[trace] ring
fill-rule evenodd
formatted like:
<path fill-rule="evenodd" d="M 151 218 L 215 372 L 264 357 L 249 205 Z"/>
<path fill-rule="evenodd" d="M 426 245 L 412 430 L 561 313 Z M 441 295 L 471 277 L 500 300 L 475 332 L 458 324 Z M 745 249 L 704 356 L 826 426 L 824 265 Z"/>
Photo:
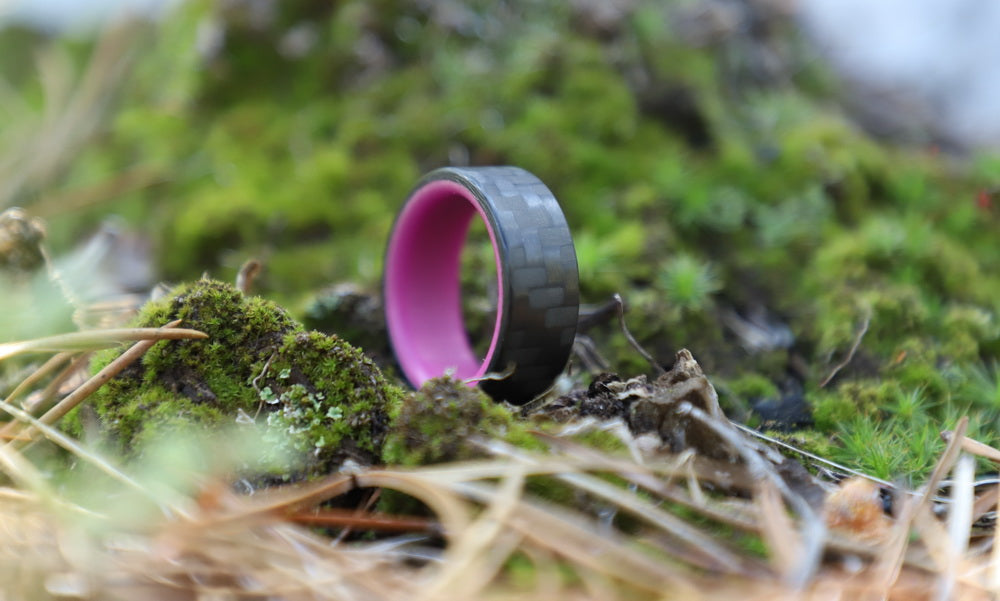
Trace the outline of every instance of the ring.
<path fill-rule="evenodd" d="M 480 380 L 480 387 L 495 399 L 522 405 L 548 389 L 566 366 L 576 333 L 579 307 L 579 287 L 576 255 L 567 222 L 553 194 L 535 175 L 516 167 L 447 167 L 428 173 L 414 188 L 397 217 L 390 236 L 385 262 L 384 293 L 387 328 L 396 359 L 409 382 L 417 388 L 429 379 L 449 373 L 462 380 Z M 459 282 L 460 256 L 472 218 L 479 214 L 492 244 L 497 274 L 497 312 L 488 351 L 481 360 L 473 350 L 463 320 Z"/>

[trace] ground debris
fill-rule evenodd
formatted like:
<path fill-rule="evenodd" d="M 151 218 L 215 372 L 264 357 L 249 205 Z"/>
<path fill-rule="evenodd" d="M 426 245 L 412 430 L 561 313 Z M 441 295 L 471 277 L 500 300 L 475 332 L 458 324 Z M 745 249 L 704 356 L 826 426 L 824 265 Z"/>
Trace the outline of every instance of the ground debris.
<path fill-rule="evenodd" d="M 862 538 L 880 541 L 885 539 L 891 526 L 891 519 L 885 514 L 878 485 L 868 479 L 855 476 L 842 482 L 838 489 L 828 496 L 824 505 L 824 517 L 828 527 L 848 531 Z"/>
<path fill-rule="evenodd" d="M 690 352 L 684 348 L 677 353 L 673 368 L 651 382 L 643 374 L 624 381 L 615 374 L 599 374 L 588 389 L 574 391 L 557 399 L 536 411 L 536 415 L 562 422 L 588 417 L 603 419 L 623 419 L 634 437 L 652 434 L 659 436 L 661 451 L 676 453 L 691 449 L 700 455 L 717 459 L 734 459 L 735 455 L 715 433 L 679 409 L 686 402 L 714 418 L 725 420 L 714 388 Z"/>
<path fill-rule="evenodd" d="M 798 461 L 780 454 L 755 440 L 736 432 L 730 438 L 720 434 L 719 427 L 731 429 L 731 425 L 720 407 L 716 391 L 699 364 L 687 349 L 677 351 L 673 367 L 652 381 L 641 375 L 624 380 L 616 374 L 604 373 L 597 375 L 588 388 L 573 391 L 531 412 L 530 417 L 536 420 L 550 420 L 567 424 L 591 418 L 607 424 L 620 422 L 634 443 L 633 447 L 647 460 L 656 461 L 663 458 L 691 454 L 695 465 L 708 461 L 716 466 L 715 471 L 739 472 L 739 477 L 726 478 L 733 486 L 722 484 L 722 488 L 742 490 L 738 482 L 752 482 L 753 478 L 748 476 L 743 456 L 749 448 L 764 459 L 787 486 L 815 509 L 822 507 L 827 487 L 806 470 Z M 734 446 L 732 440 L 739 440 L 743 450 Z M 692 415 L 694 409 L 701 417 Z"/>

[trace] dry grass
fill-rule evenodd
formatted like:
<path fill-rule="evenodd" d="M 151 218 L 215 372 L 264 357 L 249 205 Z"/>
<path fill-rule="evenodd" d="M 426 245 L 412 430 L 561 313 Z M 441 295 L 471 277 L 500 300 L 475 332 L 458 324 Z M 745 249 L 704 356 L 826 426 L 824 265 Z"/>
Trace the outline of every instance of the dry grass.
<path fill-rule="evenodd" d="M 527 452 L 496 441 L 481 441 L 491 459 L 406 470 L 372 467 L 334 475 L 323 481 L 242 495 L 231 491 L 226 463 L 206 471 L 189 470 L 181 481 L 119 466 L 52 427 L 55 408 L 86 401 L 87 393 L 100 384 L 100 374 L 64 391 L 62 399 L 36 419 L 40 406 L 26 401 L 51 392 L 51 381 L 69 381 L 64 371 L 82 369 L 65 350 L 30 376 L 0 405 L 14 420 L 3 430 L 9 440 L 0 450 L 0 467 L 9 480 L 0 490 L 0 585 L 5 599 L 237 599 L 488 599 L 783 598 L 806 599 L 986 599 L 1000 590 L 993 532 L 972 526 L 996 506 L 997 486 L 976 494 L 971 455 L 996 453 L 964 438 L 964 423 L 949 435 L 950 444 L 925 488 L 903 495 L 892 520 L 871 507 L 873 486 L 845 485 L 817 512 L 789 488 L 747 435 L 721 419 L 711 423 L 742 454 L 743 464 L 734 468 L 737 482 L 754 483 L 739 494 L 720 494 L 711 465 L 690 455 L 640 459 L 606 454 L 562 437 L 540 434 L 550 447 L 550 453 Z M 107 501 L 82 503 L 78 491 L 34 465 L 30 448 L 53 443 L 73 453 L 76 462 L 104 475 L 87 494 Z M 395 490 L 420 500 L 430 509 L 431 518 L 374 513 L 368 505 L 332 510 L 321 504 L 358 488 Z M 557 480 L 573 490 L 580 503 L 556 504 L 526 491 L 525 483 L 539 476 Z M 949 471 L 948 497 L 936 502 L 951 509 L 943 520 L 932 512 L 935 494 Z M 733 543 L 749 534 L 766 543 L 764 556 Z M 118 332 L 89 334 L 90 347 L 104 346 L 109 338 L 139 336 Z M 137 359 L 149 342 L 139 341 L 116 368 Z M 169 336 L 155 331 L 140 333 L 151 341 Z M 87 343 L 77 336 L 72 347 L 86 353 Z M 367 531 L 381 535 L 352 536 Z"/>
<path fill-rule="evenodd" d="M 106 30 L 100 37 L 85 70 L 77 76 L 71 58 L 54 46 L 48 48 L 38 56 L 37 63 L 42 96 L 44 104 L 40 110 L 27 104 L 16 90 L 0 77 L 0 111 L 7 116 L 0 134 L 0 210 L 19 202 L 58 181 L 68 165 L 92 136 L 99 132 L 121 83 L 129 73 L 136 43 L 143 34 L 143 29 L 130 22 Z M 59 210 L 66 210 L 65 202 L 60 202 Z"/>

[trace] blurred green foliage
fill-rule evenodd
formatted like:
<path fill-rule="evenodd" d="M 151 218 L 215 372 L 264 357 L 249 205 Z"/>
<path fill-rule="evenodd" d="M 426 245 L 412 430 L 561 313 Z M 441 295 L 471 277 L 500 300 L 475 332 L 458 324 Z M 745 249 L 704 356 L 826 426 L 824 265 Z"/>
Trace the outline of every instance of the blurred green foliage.
<path fill-rule="evenodd" d="M 53 244 L 67 245 L 109 211 L 123 215 L 154 239 L 159 271 L 168 280 L 191 279 L 206 271 L 226 280 L 247 257 L 263 259 L 262 291 L 296 309 L 327 283 L 347 280 L 375 289 L 379 282 L 384 241 L 397 208 L 421 173 L 444 164 L 516 164 L 535 172 L 560 198 L 577 242 L 584 302 L 597 303 L 620 291 L 629 303 L 631 330 L 660 358 L 688 346 L 724 391 L 776 392 L 789 378 L 799 381 L 816 412 L 817 427 L 843 450 L 839 458 L 887 475 L 923 473 L 933 458 L 935 434 L 967 411 L 984 442 L 996 442 L 1000 416 L 996 366 L 1000 358 L 1000 198 L 1000 157 L 953 158 L 933 148 L 898 148 L 873 140 L 840 111 L 834 81 L 785 18 L 757 14 L 758 24 L 699 36 L 690 2 L 638 0 L 627 10 L 602 17 L 590 3 L 355 1 L 333 3 L 299 0 L 274 4 L 272 14 L 257 15 L 239 3 L 188 2 L 146 33 L 111 120 L 47 194 L 93 185 L 139 167 L 159 174 L 158 184 L 124 191 L 99 206 L 50 216 Z M 793 344 L 751 345 L 722 315 L 762 313 L 791 332 Z M 646 369 L 611 323 L 590 331 L 617 371 Z M 30 103 L 40 94 L 25 65 L 26 50 L 0 58 L 0 67 Z M 55 40 L 56 51 L 85 58 L 89 46 L 79 40 Z M 34 48 L 15 31 L 0 33 L 0 48 Z M 868 327 L 853 355 L 827 386 L 818 385 L 847 356 L 865 322 Z M 28 207 L 42 192 L 20 199 Z"/>

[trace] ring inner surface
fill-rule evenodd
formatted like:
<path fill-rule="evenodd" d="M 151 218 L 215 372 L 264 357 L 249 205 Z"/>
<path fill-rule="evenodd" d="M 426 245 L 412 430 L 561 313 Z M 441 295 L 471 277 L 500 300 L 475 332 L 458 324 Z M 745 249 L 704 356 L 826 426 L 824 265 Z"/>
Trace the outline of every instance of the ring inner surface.
<path fill-rule="evenodd" d="M 503 285 L 496 237 L 488 220 L 469 190 L 455 182 L 440 180 L 425 184 L 410 198 L 397 221 L 387 254 L 386 279 L 385 285 L 388 328 L 396 355 L 405 374 L 415 387 L 452 369 L 457 379 L 478 378 L 486 373 L 497 347 L 503 309 Z M 498 283 L 497 313 L 491 343 L 483 360 L 478 359 L 470 343 L 463 320 L 460 285 L 461 254 L 471 220 L 478 214 L 484 222 L 493 247 Z"/>

